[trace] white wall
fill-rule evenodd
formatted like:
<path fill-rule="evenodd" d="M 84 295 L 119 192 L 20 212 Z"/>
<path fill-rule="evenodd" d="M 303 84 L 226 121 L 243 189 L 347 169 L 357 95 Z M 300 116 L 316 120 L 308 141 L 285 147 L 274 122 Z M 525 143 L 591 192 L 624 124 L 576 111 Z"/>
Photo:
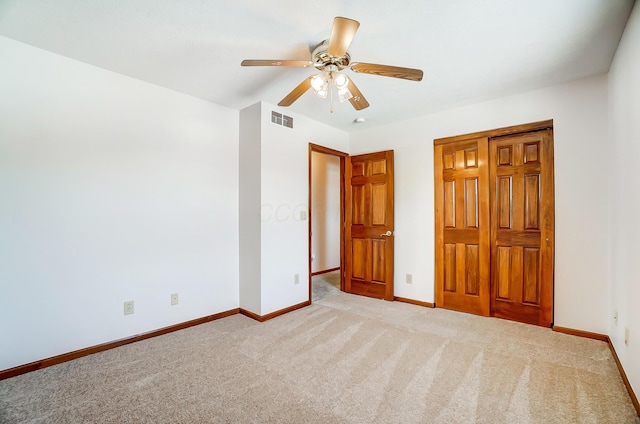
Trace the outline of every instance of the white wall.
<path fill-rule="evenodd" d="M 309 300 L 308 231 L 308 220 L 300 220 L 300 212 L 308 212 L 309 179 L 308 152 L 310 142 L 316 144 L 346 152 L 349 138 L 347 133 L 302 116 L 294 114 L 286 109 L 262 103 L 261 172 L 262 229 L 261 234 L 261 278 L 262 302 L 260 315 L 264 315 Z M 294 129 L 272 124 L 270 120 L 272 110 L 293 117 Z M 300 274 L 300 284 L 294 285 L 294 274 Z"/>
<path fill-rule="evenodd" d="M 238 307 L 238 112 L 0 37 L 0 270 L 0 370 Z M 123 301 L 135 300 L 135 315 L 123 316 Z M 170 307 L 170 293 L 179 292 L 180 304 Z"/>
<path fill-rule="evenodd" d="M 610 337 L 636 395 L 640 395 L 640 305 L 640 275 L 638 271 L 638 261 L 640 257 L 640 177 L 636 168 L 640 152 L 640 4 L 636 3 L 613 62 L 609 75 L 609 107 L 610 137 L 607 147 L 612 150 L 610 171 L 614 179 L 609 186 L 614 200 L 610 204 L 610 221 L 612 225 L 611 248 L 611 302 L 608 319 Z M 624 345 L 625 328 L 629 328 L 629 345 Z M 618 322 L 613 319 L 616 310 L 618 314 Z"/>
<path fill-rule="evenodd" d="M 607 331 L 608 250 L 607 203 L 609 186 L 606 169 L 607 145 L 607 77 L 602 75 L 570 83 L 453 109 L 394 124 L 356 132 L 351 135 L 350 154 L 357 154 L 390 149 L 395 150 L 395 296 L 434 302 L 434 246 L 433 143 L 434 139 L 550 119 L 554 119 L 556 234 L 555 300 L 555 325 L 602 333 Z M 413 285 L 405 284 L 405 273 L 413 273 Z"/>
<path fill-rule="evenodd" d="M 261 306 L 261 218 L 260 214 L 261 192 L 261 105 L 257 103 L 240 111 L 239 146 L 239 194 L 240 198 L 239 209 L 239 246 L 240 258 L 239 281 L 240 307 L 246 310 L 259 313 Z"/>
<path fill-rule="evenodd" d="M 312 212 L 311 216 L 312 224 L 312 254 L 314 258 L 312 265 L 312 273 L 340 267 L 340 183 L 341 179 L 340 168 L 340 157 L 317 152 L 313 152 L 311 165 L 312 179 Z"/>

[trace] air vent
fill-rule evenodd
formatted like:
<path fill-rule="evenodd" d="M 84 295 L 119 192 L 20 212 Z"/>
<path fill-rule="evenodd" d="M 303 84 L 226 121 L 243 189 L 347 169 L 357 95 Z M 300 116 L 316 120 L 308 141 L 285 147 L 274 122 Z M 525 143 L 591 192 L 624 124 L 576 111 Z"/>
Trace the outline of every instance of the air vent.
<path fill-rule="evenodd" d="M 289 128 L 293 128 L 293 118 L 279 113 L 274 111 L 272 111 L 271 118 L 271 122 L 278 125 L 284 126 Z"/>

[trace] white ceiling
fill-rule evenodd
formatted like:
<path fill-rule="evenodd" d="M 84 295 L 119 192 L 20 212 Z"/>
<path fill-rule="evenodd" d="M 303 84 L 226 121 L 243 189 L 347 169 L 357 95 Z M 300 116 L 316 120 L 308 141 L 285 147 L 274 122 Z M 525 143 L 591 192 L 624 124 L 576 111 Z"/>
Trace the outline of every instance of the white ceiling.
<path fill-rule="evenodd" d="M 261 100 L 275 105 L 306 77 L 315 73 L 315 68 L 290 68 L 240 67 L 242 59 L 310 59 L 310 49 L 329 37 L 334 16 L 342 16 L 358 20 L 361 25 L 349 50 L 353 61 L 418 68 L 424 71 L 424 81 L 416 82 L 347 71 L 372 106 L 356 112 L 348 102 L 336 105 L 334 113 L 329 113 L 329 100 L 317 98 L 310 90 L 291 106 L 290 110 L 335 127 L 350 131 L 467 103 L 559 83 L 607 71 L 635 0 L 326 0 L 322 1 L 290 0 L 0 0 L 0 34 L 81 61 L 240 110 Z M 365 124 L 352 123 L 356 117 L 366 117 Z"/>

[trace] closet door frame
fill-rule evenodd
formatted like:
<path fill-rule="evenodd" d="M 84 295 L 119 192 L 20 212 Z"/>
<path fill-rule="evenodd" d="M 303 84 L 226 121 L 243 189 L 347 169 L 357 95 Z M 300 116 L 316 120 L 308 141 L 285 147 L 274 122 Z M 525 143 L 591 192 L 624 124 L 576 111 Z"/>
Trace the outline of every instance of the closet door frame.
<path fill-rule="evenodd" d="M 507 127 L 444 138 L 434 140 L 434 179 L 435 189 L 434 193 L 435 225 L 435 265 L 434 269 L 435 279 L 434 289 L 436 302 L 434 306 L 461 311 L 459 305 L 451 306 L 446 304 L 444 293 L 444 248 L 443 175 L 442 159 L 438 160 L 437 154 L 441 155 L 445 145 L 469 142 L 475 140 L 484 139 L 488 149 L 491 138 L 520 134 L 549 129 L 553 134 L 553 120 L 546 120 L 537 122 Z M 550 308 L 553 316 L 553 280 L 554 245 L 549 250 L 551 266 L 551 276 L 548 275 L 548 270 L 544 271 L 546 277 L 551 278 L 551 303 Z M 479 284 L 483 285 L 483 290 L 494 292 L 491 286 L 492 275 L 480 278 Z M 489 216 L 483 221 L 488 227 L 479 229 L 486 238 L 485 242 L 492 244 L 490 237 L 490 227 Z M 551 187 L 551 196 L 553 196 L 553 178 L 549 183 Z M 489 196 L 489 187 L 485 187 L 486 196 Z M 488 161 L 479 165 L 490 167 Z M 462 312 L 478 313 L 478 311 L 469 310 Z M 486 306 L 486 311 L 490 310 L 489 302 Z M 553 166 L 553 158 L 551 158 L 551 166 Z M 493 181 L 488 181 L 488 184 L 493 184 Z M 485 301 L 490 302 L 490 297 Z M 549 325 L 553 325 L 552 319 Z M 550 144 L 553 145 L 553 138 Z M 492 316 L 493 311 L 489 311 Z"/>

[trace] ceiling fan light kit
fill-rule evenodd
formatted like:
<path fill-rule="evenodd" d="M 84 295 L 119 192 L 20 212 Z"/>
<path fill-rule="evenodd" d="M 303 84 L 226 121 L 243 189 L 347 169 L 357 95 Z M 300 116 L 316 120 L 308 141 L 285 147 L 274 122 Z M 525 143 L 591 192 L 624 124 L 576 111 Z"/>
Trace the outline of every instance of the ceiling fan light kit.
<path fill-rule="evenodd" d="M 422 80 L 423 72 L 419 69 L 364 63 L 351 63 L 351 57 L 348 49 L 360 24 L 356 20 L 340 17 L 335 17 L 330 38 L 322 42 L 312 53 L 312 60 L 308 61 L 292 60 L 243 60 L 240 66 L 276 66 L 305 67 L 314 66 L 320 73 L 307 78 L 279 102 L 278 106 L 289 106 L 307 91 L 312 88 L 317 96 L 323 98 L 330 97 L 330 111 L 333 112 L 332 102 L 334 88 L 341 103 L 348 100 L 357 111 L 367 108 L 369 104 L 353 81 L 341 71 L 348 68 L 355 72 L 418 81 Z"/>
<path fill-rule="evenodd" d="M 336 89 L 339 102 L 342 103 L 352 98 L 353 96 L 348 87 L 350 81 L 348 77 L 340 72 L 329 70 L 323 70 L 320 74 L 314 75 L 311 79 L 310 84 L 316 95 L 321 98 L 327 98 L 328 94 L 332 100 L 333 86 Z M 332 102 L 330 103 L 330 111 L 333 112 Z"/>

